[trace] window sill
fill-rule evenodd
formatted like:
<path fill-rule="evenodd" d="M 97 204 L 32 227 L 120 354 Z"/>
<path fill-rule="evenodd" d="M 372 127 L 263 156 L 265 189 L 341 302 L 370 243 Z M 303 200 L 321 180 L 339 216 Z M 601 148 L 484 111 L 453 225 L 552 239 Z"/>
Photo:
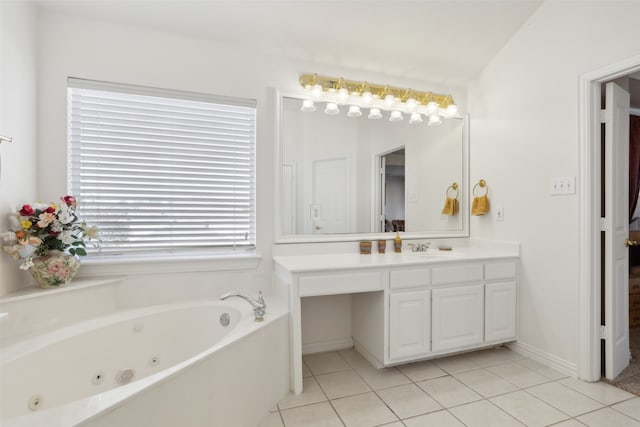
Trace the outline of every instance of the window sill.
<path fill-rule="evenodd" d="M 178 255 L 129 256 L 125 257 L 115 256 L 107 258 L 91 258 L 81 259 L 81 267 L 78 273 L 78 277 L 88 277 L 122 275 L 175 273 L 188 272 L 209 272 L 253 269 L 257 268 L 262 257 L 254 251 L 245 253 L 221 254 L 202 253 L 198 254 Z"/>

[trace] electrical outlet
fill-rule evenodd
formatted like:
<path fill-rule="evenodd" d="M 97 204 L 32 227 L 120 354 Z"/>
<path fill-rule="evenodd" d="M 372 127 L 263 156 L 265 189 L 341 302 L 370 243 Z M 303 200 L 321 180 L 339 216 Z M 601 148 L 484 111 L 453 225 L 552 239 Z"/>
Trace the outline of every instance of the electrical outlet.
<path fill-rule="evenodd" d="M 504 221 L 504 209 L 502 208 L 497 208 L 496 211 L 496 221 L 500 222 Z"/>

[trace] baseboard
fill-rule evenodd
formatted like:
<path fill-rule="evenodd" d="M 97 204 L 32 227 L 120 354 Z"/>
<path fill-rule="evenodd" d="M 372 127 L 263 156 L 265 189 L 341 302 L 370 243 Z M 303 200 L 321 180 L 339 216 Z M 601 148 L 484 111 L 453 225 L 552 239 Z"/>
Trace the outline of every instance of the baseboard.
<path fill-rule="evenodd" d="M 302 344 L 302 355 L 312 354 L 330 351 L 342 350 L 352 348 L 354 345 L 352 338 L 347 338 L 343 339 L 333 340 L 313 343 Z"/>
<path fill-rule="evenodd" d="M 515 342 L 504 344 L 513 351 L 552 368 L 558 371 L 569 375 L 576 378 L 578 377 L 578 370 L 576 364 L 565 360 L 530 345 L 517 341 Z"/>
<path fill-rule="evenodd" d="M 373 366 L 377 369 L 384 368 L 384 365 L 371 353 L 363 346 L 356 340 L 353 340 L 354 344 L 354 349 L 369 362 Z"/>

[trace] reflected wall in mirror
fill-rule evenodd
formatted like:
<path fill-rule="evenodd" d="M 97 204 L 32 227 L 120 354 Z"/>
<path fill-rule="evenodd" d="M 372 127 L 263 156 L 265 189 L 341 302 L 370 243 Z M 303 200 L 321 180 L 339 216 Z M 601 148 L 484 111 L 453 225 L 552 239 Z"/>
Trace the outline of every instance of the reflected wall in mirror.
<path fill-rule="evenodd" d="M 340 114 L 330 115 L 318 110 L 310 113 L 300 111 L 301 100 L 284 96 L 281 100 L 280 122 L 280 237 L 368 233 L 379 233 L 398 230 L 436 236 L 460 236 L 467 232 L 466 196 L 467 178 L 467 151 L 463 119 L 448 119 L 437 125 L 429 126 L 425 123 L 390 122 L 386 117 L 379 120 L 368 119 L 365 115 L 355 118 Z M 453 216 L 442 215 L 447 188 L 455 181 L 462 188 L 459 192 L 460 212 Z"/>

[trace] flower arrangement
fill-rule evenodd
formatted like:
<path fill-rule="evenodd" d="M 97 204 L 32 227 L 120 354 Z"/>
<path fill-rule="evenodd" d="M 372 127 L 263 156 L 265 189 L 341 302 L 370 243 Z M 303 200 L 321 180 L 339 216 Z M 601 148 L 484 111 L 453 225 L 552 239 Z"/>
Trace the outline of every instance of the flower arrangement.
<path fill-rule="evenodd" d="M 75 211 L 77 204 L 76 197 L 68 195 L 60 198 L 62 203 L 36 203 L 23 205 L 16 215 L 11 214 L 11 231 L 14 235 L 10 239 L 10 245 L 3 248 L 17 260 L 25 260 L 20 264 L 21 269 L 26 270 L 34 266 L 34 258 L 47 255 L 52 251 L 58 251 L 72 255 L 83 256 L 87 254 L 85 239 L 97 238 L 98 230 L 96 226 L 89 226 L 83 221 L 79 221 Z"/>

